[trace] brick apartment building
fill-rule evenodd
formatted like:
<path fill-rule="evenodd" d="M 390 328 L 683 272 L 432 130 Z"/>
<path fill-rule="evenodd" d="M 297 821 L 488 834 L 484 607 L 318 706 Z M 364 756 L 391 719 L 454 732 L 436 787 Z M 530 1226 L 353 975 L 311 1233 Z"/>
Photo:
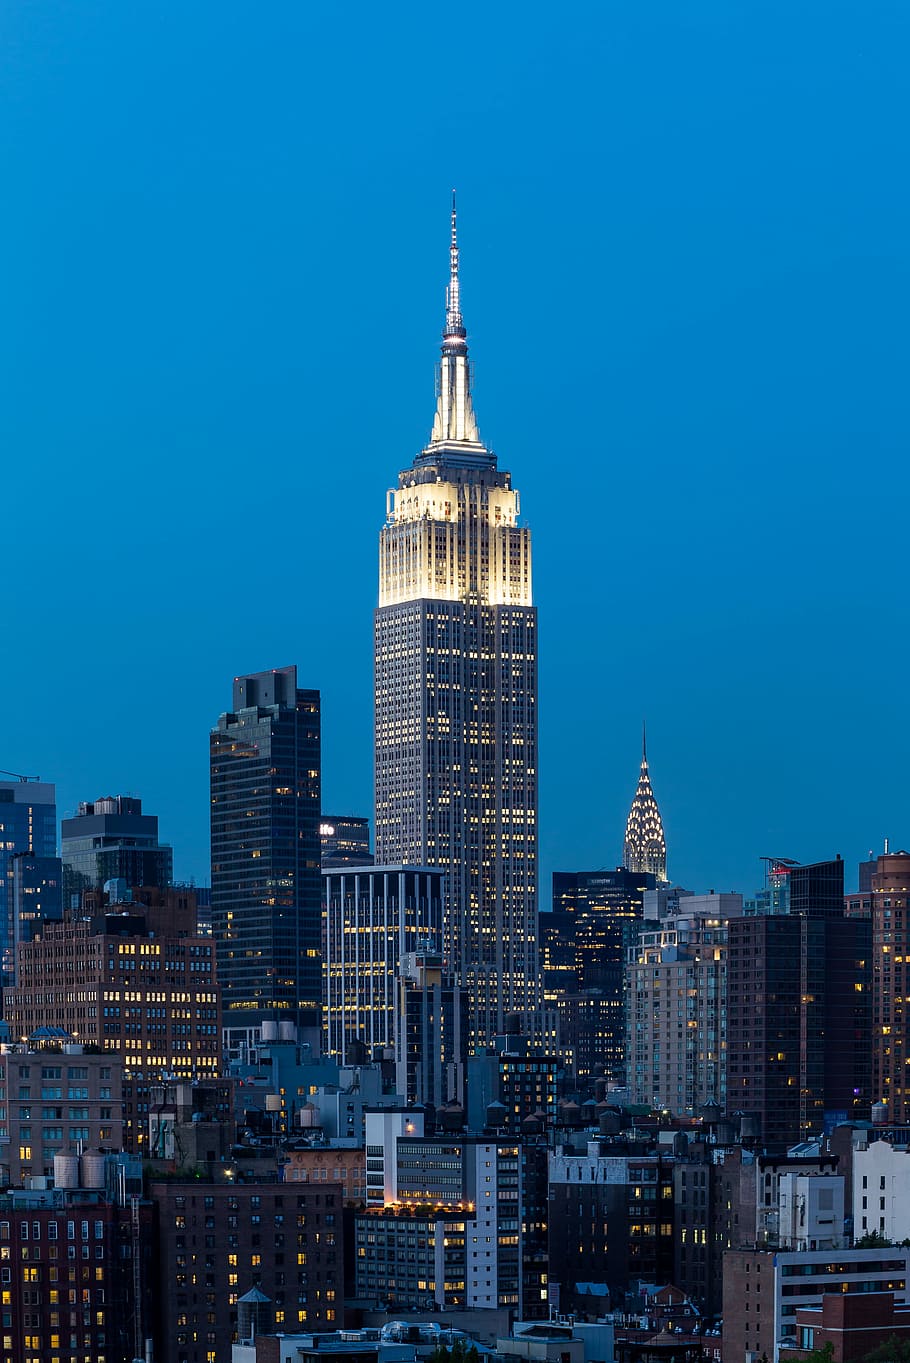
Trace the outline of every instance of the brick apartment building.
<path fill-rule="evenodd" d="M 2 1300 L 1 1363 L 115 1363 L 133 1358 L 143 1348 L 151 1318 L 150 1282 L 151 1208 L 146 1204 L 116 1206 L 95 1193 L 52 1191 L 19 1192 L 0 1196 L 0 1296 Z"/>
<path fill-rule="evenodd" d="M 287 1149 L 284 1171 L 284 1182 L 294 1184 L 305 1183 L 322 1185 L 330 1182 L 341 1185 L 343 1202 L 348 1203 L 360 1203 L 366 1200 L 366 1169 L 364 1148 L 342 1148 L 325 1145 L 320 1145 L 299 1149 Z"/>
<path fill-rule="evenodd" d="M 211 938 L 155 936 L 144 913 L 129 905 L 126 912 L 42 923 L 34 940 L 19 945 L 17 959 L 17 987 L 4 992 L 4 1014 L 14 1036 L 30 1038 L 38 1028 L 49 1026 L 63 1029 L 75 1040 L 121 1054 L 126 1079 L 158 1077 L 164 1073 L 187 1078 L 217 1074 L 220 1058 L 220 1005 Z"/>
<path fill-rule="evenodd" d="M 219 1363 L 230 1358 L 232 1342 L 236 1339 L 239 1299 L 255 1287 L 266 1296 L 259 1328 L 284 1332 L 336 1329 L 343 1323 L 343 1251 L 342 1190 L 339 1184 L 295 1185 L 272 1183 L 214 1184 L 198 1181 L 152 1181 L 149 1194 L 157 1209 L 158 1232 L 157 1299 L 159 1303 L 155 1357 L 168 1363 Z"/>
<path fill-rule="evenodd" d="M 80 1045 L 68 1045 L 59 1049 L 28 1050 L 25 1046 L 12 1046 L 0 1055 L 0 1186 L 20 1187 L 27 1176 L 54 1176 L 54 1156 L 91 1148 L 123 1149 L 122 1064 L 121 1057 L 107 1053 L 86 1053 Z"/>

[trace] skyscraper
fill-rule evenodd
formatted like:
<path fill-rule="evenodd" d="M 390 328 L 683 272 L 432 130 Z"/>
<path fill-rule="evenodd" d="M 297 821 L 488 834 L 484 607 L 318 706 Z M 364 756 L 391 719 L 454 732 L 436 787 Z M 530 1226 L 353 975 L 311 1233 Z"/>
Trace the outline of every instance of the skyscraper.
<path fill-rule="evenodd" d="M 872 917 L 874 1098 L 887 1104 L 887 1118 L 892 1123 L 906 1124 L 910 1118 L 910 1012 L 908 996 L 910 981 L 910 853 L 901 850 L 893 853 L 887 851 L 878 857 L 871 877 Z"/>
<path fill-rule="evenodd" d="M 298 689 L 296 666 L 234 678 L 232 711 L 221 716 L 210 738 L 212 866 L 212 919 L 228 1044 L 253 1041 L 263 1020 L 284 1019 L 312 1030 L 317 1041 L 321 1007 L 320 738 L 320 692 Z"/>
<path fill-rule="evenodd" d="M 15 963 L 15 946 L 19 936 L 19 927 L 16 921 L 17 903 L 15 867 L 17 854 L 30 853 L 32 858 L 54 859 L 56 851 L 56 797 L 54 785 L 26 777 L 16 777 L 12 780 L 0 780 L 0 963 L 7 983 L 13 975 Z"/>
<path fill-rule="evenodd" d="M 727 956 L 727 1110 L 744 1110 L 757 1116 L 762 1141 L 773 1149 L 818 1135 L 829 1125 L 868 1114 L 872 1074 L 872 926 L 870 920 L 843 916 L 843 861 L 837 860 L 805 866 L 790 865 L 790 912 L 729 919 Z"/>
<path fill-rule="evenodd" d="M 387 521 L 380 534 L 379 603 L 375 618 L 375 829 L 377 863 L 444 867 L 448 874 L 445 954 L 469 991 L 473 1045 L 490 1041 L 512 1011 L 529 1016 L 538 1007 L 537 880 L 537 613 L 532 603 L 530 531 L 519 526 L 519 499 L 508 472 L 498 469 L 496 456 L 480 439 L 472 401 L 470 366 L 460 300 L 459 255 L 454 204 L 451 219 L 450 272 L 434 422 L 430 439 L 387 497 Z"/>
<path fill-rule="evenodd" d="M 127 887 L 150 885 L 163 888 L 173 881 L 173 853 L 170 846 L 159 842 L 158 816 L 143 813 L 141 799 L 119 795 L 80 803 L 77 815 L 61 822 L 61 847 L 63 867 L 63 903 L 66 910 L 79 909 L 84 891 L 99 890 L 110 880 L 123 880 Z"/>
<path fill-rule="evenodd" d="M 642 758 L 638 785 L 628 816 L 624 843 L 623 864 L 628 871 L 652 873 L 660 882 L 667 880 L 667 857 L 666 842 L 660 812 L 652 789 L 647 760 L 645 731 L 643 727 Z"/>
<path fill-rule="evenodd" d="M 620 868 L 590 872 L 553 872 L 553 912 L 540 914 L 542 980 L 546 1005 L 559 1015 L 561 1044 L 570 1054 L 577 1082 L 589 1079 L 600 1064 L 608 1078 L 622 1081 L 625 1069 L 625 1001 L 624 972 L 627 955 L 641 925 L 644 894 L 655 889 L 656 881 L 652 874 Z"/>
<path fill-rule="evenodd" d="M 397 979 L 404 956 L 440 939 L 442 924 L 442 872 L 437 869 L 408 867 L 378 867 L 370 865 L 329 868 L 322 871 L 324 894 L 324 952 L 323 1023 L 326 1054 L 348 1064 L 350 1042 L 365 1043 L 372 1058 L 376 1051 L 394 1046 L 398 986 Z"/>

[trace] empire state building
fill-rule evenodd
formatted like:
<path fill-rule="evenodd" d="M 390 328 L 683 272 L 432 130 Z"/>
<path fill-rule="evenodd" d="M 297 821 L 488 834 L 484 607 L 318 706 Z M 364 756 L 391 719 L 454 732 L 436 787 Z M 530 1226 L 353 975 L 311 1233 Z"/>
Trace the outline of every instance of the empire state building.
<path fill-rule="evenodd" d="M 519 495 L 493 453 L 481 440 L 473 408 L 467 341 L 461 307 L 456 213 L 453 202 L 446 314 L 438 372 L 436 412 L 429 443 L 399 476 L 397 488 L 388 493 L 386 522 L 380 534 L 379 604 L 375 617 L 375 806 L 377 862 L 442 866 L 449 873 L 444 945 L 449 962 L 468 988 L 473 1048 L 487 1045 L 510 1013 L 521 1013 L 529 1023 L 538 1006 L 537 874 L 537 620 L 532 600 L 530 531 L 519 524 Z"/>

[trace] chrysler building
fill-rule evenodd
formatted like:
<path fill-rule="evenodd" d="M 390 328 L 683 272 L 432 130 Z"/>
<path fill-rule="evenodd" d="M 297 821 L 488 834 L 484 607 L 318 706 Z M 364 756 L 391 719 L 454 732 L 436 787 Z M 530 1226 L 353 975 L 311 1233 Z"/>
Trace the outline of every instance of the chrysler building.
<path fill-rule="evenodd" d="M 444 948 L 450 965 L 469 990 L 472 1048 L 486 1046 L 511 1012 L 521 1014 L 529 1025 L 539 1005 L 537 915 L 537 626 L 532 597 L 530 531 L 519 524 L 519 495 L 493 453 L 481 440 L 472 402 L 472 374 L 461 307 L 456 212 L 452 201 L 450 269 L 434 419 L 429 443 L 399 476 L 397 488 L 387 494 L 386 521 L 380 534 L 378 607 L 375 617 L 375 815 L 377 863 L 443 866 L 448 874 Z"/>
<path fill-rule="evenodd" d="M 624 843 L 623 866 L 631 872 L 654 874 L 659 882 L 667 882 L 667 853 L 665 836 L 661 816 L 651 784 L 647 758 L 645 730 L 643 726 L 642 745 L 642 757 L 638 785 L 628 816 Z"/>

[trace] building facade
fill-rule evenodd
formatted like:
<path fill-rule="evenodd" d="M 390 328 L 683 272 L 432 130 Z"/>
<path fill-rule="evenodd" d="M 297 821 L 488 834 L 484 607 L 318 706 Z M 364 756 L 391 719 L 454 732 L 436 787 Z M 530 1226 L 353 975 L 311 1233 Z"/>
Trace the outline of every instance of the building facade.
<path fill-rule="evenodd" d="M 238 1337 L 238 1304 L 242 1296 L 256 1290 L 266 1299 L 261 1324 L 266 1330 L 335 1329 L 343 1319 L 343 1229 L 340 1188 L 333 1184 L 288 1186 L 276 1183 L 223 1184 L 152 1180 L 148 1192 L 158 1211 L 159 1229 L 156 1298 L 158 1303 L 155 1357 L 171 1363 L 218 1363 L 231 1357 L 231 1347 Z"/>
<path fill-rule="evenodd" d="M 0 1056 L 0 1089 L 4 1095 L 0 1107 L 0 1186 L 21 1187 L 25 1178 L 37 1177 L 55 1179 L 55 1155 L 77 1154 L 84 1149 L 120 1151 L 123 1147 L 122 1061 L 119 1056 L 85 1052 L 82 1046 L 70 1044 L 65 1048 L 32 1050 L 23 1045 L 9 1047 Z"/>
<path fill-rule="evenodd" d="M 0 780 L 0 967 L 5 985 L 11 981 L 15 972 L 15 949 L 21 934 L 16 917 L 17 900 L 14 882 L 14 869 L 18 854 L 28 854 L 28 858 L 56 859 L 56 796 L 54 784 L 23 777 L 10 780 Z"/>
<path fill-rule="evenodd" d="M 853 1160 L 853 1208 L 854 1230 L 857 1237 L 875 1233 L 895 1244 L 910 1239 L 910 1149 L 893 1145 L 885 1140 L 872 1140 L 867 1147 L 855 1150 Z"/>
<path fill-rule="evenodd" d="M 63 867 L 63 905 L 66 910 L 79 910 L 85 891 L 100 891 L 108 881 L 121 880 L 128 886 L 167 886 L 173 881 L 173 852 L 170 846 L 159 842 L 158 816 L 143 813 L 141 799 L 119 795 L 80 804 L 77 815 L 61 822 L 61 851 Z"/>
<path fill-rule="evenodd" d="M 429 949 L 406 954 L 397 977 L 397 1010 L 395 1032 L 396 1090 L 410 1104 L 432 1103 L 437 1109 L 450 1100 L 464 1105 L 465 1058 L 468 1051 L 468 992 L 447 975 L 441 953 Z"/>
<path fill-rule="evenodd" d="M 906 1001 L 910 980 L 910 852 L 900 851 L 879 856 L 871 876 L 872 919 L 874 1099 L 887 1103 L 889 1123 L 910 1123 L 910 1007 Z"/>
<path fill-rule="evenodd" d="M 728 920 L 742 915 L 742 896 L 735 894 L 685 896 L 681 913 L 663 920 L 660 927 L 642 931 L 628 953 L 627 975 L 628 989 L 627 1082 L 632 1102 L 666 1108 L 678 1116 L 695 1116 L 702 1105 L 711 1101 L 726 1106 L 726 964 Z"/>
<path fill-rule="evenodd" d="M 285 1019 L 308 1030 L 317 1041 L 321 1007 L 321 897 L 320 864 L 321 743 L 319 692 L 298 688 L 296 666 L 234 678 L 232 711 L 221 716 L 210 740 L 212 872 L 212 921 L 223 1002 L 224 1026 L 228 1045 L 254 1043 L 265 1020 Z"/>
<path fill-rule="evenodd" d="M 790 913 L 731 919 L 728 930 L 727 1107 L 756 1115 L 761 1140 L 773 1151 L 817 1135 L 840 1120 L 868 1116 L 871 1096 L 872 938 L 870 920 L 844 917 L 842 860 L 790 869 Z"/>
<path fill-rule="evenodd" d="M 9 911 L 8 924 L 10 949 L 4 959 L 11 968 L 12 980 L 7 971 L 7 983 L 14 983 L 15 963 L 19 942 L 30 939 L 43 921 L 61 918 L 63 901 L 62 890 L 62 863 L 60 858 L 39 856 L 31 852 L 20 852 L 9 855 L 8 868 Z"/>
<path fill-rule="evenodd" d="M 370 848 L 370 837 L 369 820 L 364 817 L 327 815 L 323 814 L 320 823 L 321 864 L 323 868 L 350 865 L 367 865 L 372 863 L 373 857 Z"/>
<path fill-rule="evenodd" d="M 772 1363 L 779 1363 L 783 1350 L 797 1347 L 800 1339 L 797 1314 L 801 1309 L 820 1305 L 826 1293 L 846 1295 L 892 1292 L 904 1298 L 910 1261 L 910 1250 L 898 1247 L 883 1249 L 846 1249 L 809 1252 L 774 1252 L 751 1249 L 731 1250 L 724 1257 L 723 1322 L 723 1359 L 759 1360 L 763 1355 Z"/>
<path fill-rule="evenodd" d="M 560 1309 L 584 1309 L 584 1298 L 579 1293 L 579 1284 L 600 1285 L 613 1306 L 621 1306 L 632 1282 L 669 1283 L 674 1263 L 674 1216 L 673 1159 L 654 1154 L 631 1155 L 610 1153 L 610 1147 L 592 1139 L 586 1151 L 559 1151 L 549 1156 L 550 1211 L 549 1222 L 550 1282 L 559 1284 Z"/>
<path fill-rule="evenodd" d="M 327 869 L 322 872 L 324 927 L 323 1038 L 325 1052 L 346 1064 L 349 1043 L 361 1042 L 370 1054 L 395 1047 L 398 975 L 404 957 L 442 939 L 445 874 L 440 868 L 384 865 Z"/>
<path fill-rule="evenodd" d="M 160 1077 L 164 1072 L 185 1079 L 217 1074 L 220 1062 L 219 1005 L 212 939 L 152 937 L 143 916 L 136 912 L 44 923 L 32 941 L 19 945 L 16 988 L 4 992 L 4 1013 L 14 1035 L 28 1039 L 47 1027 L 60 1029 L 65 1039 L 119 1053 L 127 1079 Z"/>
<path fill-rule="evenodd" d="M 512 1308 L 519 1319 L 546 1316 L 548 1308 L 546 1261 L 546 1145 L 528 1144 L 513 1136 L 440 1132 L 426 1136 L 407 1127 L 418 1123 L 367 1114 L 367 1159 L 368 1197 L 374 1209 L 357 1218 L 357 1297 L 392 1301 L 398 1308 L 463 1307 L 470 1309 Z M 418 1224 L 403 1226 L 403 1216 Z"/>
<path fill-rule="evenodd" d="M 656 877 L 652 873 L 629 871 L 623 867 L 593 872 L 557 872 L 553 873 L 552 912 L 540 914 L 541 970 L 545 1005 L 559 1016 L 560 1045 L 579 1084 L 591 1078 L 597 1065 L 609 1078 L 621 1083 L 625 1076 L 625 1039 L 626 1001 L 624 972 L 627 954 L 641 922 L 644 894 L 656 887 Z"/>
<path fill-rule="evenodd" d="M 453 208 L 449 283 L 435 419 L 429 444 L 399 476 L 398 487 L 388 495 L 386 523 L 380 534 L 379 604 L 375 618 L 375 856 L 380 863 L 440 866 L 448 875 L 445 954 L 470 993 L 472 1044 L 483 1045 L 515 1011 L 529 1018 L 538 1010 L 537 881 L 537 621 L 532 599 L 530 531 L 519 525 L 519 497 L 493 452 L 481 442 L 474 413 L 466 336 L 460 303 L 459 256 Z"/>
<path fill-rule="evenodd" d="M 138 1199 L 123 1207 L 95 1192 L 29 1191 L 0 1196 L 0 1256 L 3 1260 L 1 1358 L 4 1363 L 113 1363 L 142 1356 L 154 1320 L 151 1296 L 152 1238 L 149 1207 Z"/>

